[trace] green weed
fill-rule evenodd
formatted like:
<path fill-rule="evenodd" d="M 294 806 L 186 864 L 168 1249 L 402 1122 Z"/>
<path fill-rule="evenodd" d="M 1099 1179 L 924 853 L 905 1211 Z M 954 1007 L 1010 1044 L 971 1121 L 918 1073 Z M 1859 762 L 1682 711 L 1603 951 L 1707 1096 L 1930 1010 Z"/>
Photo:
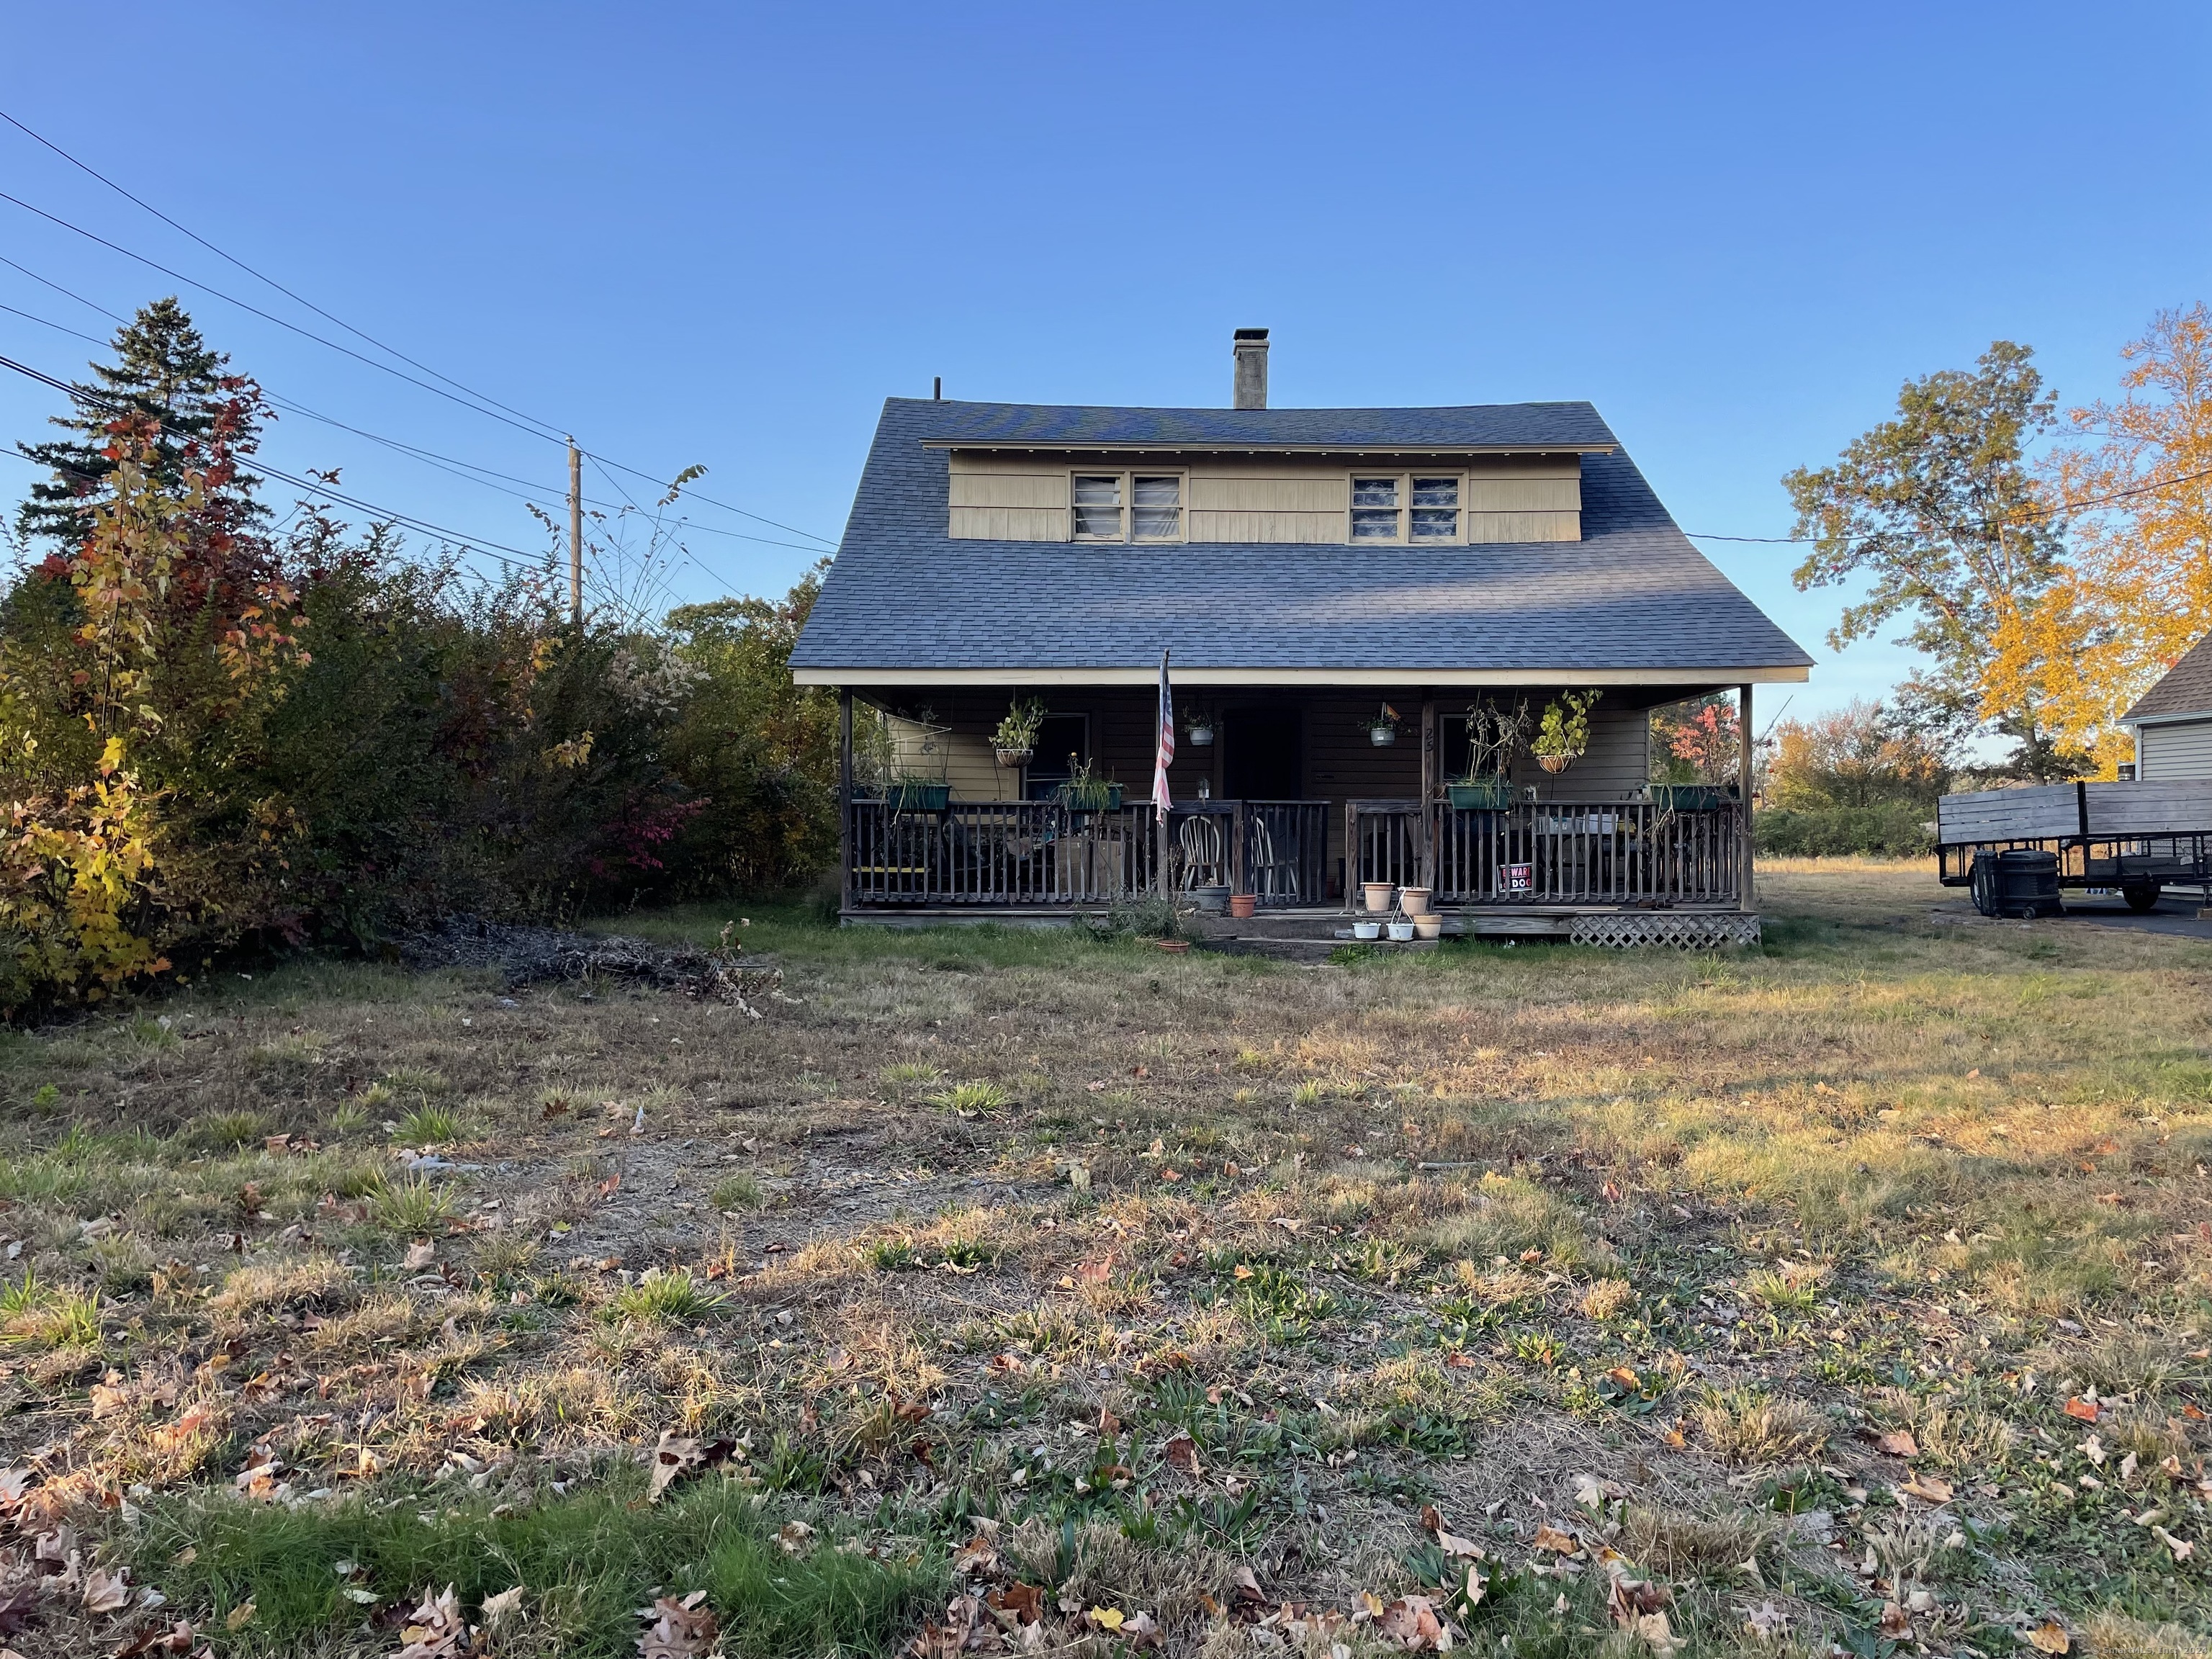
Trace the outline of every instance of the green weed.
<path fill-rule="evenodd" d="M 720 1309 L 725 1299 L 694 1279 L 688 1271 L 649 1269 L 609 1299 L 608 1310 L 614 1316 L 650 1323 L 691 1323 Z"/>
<path fill-rule="evenodd" d="M 969 1113 L 1001 1110 L 1011 1103 L 1010 1097 L 1000 1085 L 987 1081 L 969 1081 L 930 1096 L 927 1103 L 941 1109 Z"/>

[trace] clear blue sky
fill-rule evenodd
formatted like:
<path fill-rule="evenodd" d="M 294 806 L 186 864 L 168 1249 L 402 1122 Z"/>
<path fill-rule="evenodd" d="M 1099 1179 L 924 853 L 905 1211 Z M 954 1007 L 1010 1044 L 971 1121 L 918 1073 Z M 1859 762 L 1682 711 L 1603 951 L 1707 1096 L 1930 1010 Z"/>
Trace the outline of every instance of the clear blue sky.
<path fill-rule="evenodd" d="M 302 295 L 434 368 L 652 472 L 703 461 L 715 498 L 832 538 L 839 532 L 881 398 L 896 393 L 1066 402 L 1225 404 L 1232 326 L 1269 325 L 1277 404 L 1410 404 L 1586 397 L 1601 408 L 1686 529 L 1756 536 L 1787 532 L 1782 472 L 1823 459 L 1889 410 L 1903 378 L 1968 362 L 1996 336 L 2027 342 L 2064 396 L 2108 394 L 2122 345 L 2156 308 L 2212 296 L 2210 11 L 2200 5 L 1760 6 L 1053 6 L 110 5 L 99 18 L 12 0 L 1 13 L 0 106 Z M 185 288 L 205 331 L 276 392 L 368 429 L 561 488 L 561 453 Z M 341 432 L 287 418 L 266 453 L 287 468 L 342 465 L 349 490 L 497 542 L 538 544 L 520 503 Z M 330 332 L 324 324 L 3 128 L 0 187 L 222 289 Z M 1883 647 L 1825 649 L 1836 596 L 1792 592 L 1789 548 L 1708 545 L 1723 568 L 1823 660 L 1800 710 L 1881 690 L 1903 664 Z M 0 202 L 0 253 L 119 312 L 178 285 Z M 779 590 L 805 565 L 803 552 L 699 532 L 684 596 Z M 0 312 L 0 351 L 57 372 L 81 373 L 83 343 Z M 104 319 L 2 266 L 0 303 L 104 336 Z M 0 436 L 33 435 L 52 394 L 0 375 Z M 702 508 L 699 524 L 790 538 Z M 12 501 L 28 471 L 0 463 L 0 494 Z"/>

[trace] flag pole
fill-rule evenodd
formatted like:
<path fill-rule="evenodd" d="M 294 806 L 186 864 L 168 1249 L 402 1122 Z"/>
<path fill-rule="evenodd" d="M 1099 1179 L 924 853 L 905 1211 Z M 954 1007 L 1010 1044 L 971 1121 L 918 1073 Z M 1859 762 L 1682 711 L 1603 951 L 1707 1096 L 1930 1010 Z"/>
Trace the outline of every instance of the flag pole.
<path fill-rule="evenodd" d="M 1167 783 L 1167 769 L 1173 755 L 1173 719 L 1168 650 L 1164 647 L 1160 669 L 1154 789 L 1156 850 L 1156 890 L 1162 901 L 1170 901 L 1168 820 L 1170 802 Z"/>

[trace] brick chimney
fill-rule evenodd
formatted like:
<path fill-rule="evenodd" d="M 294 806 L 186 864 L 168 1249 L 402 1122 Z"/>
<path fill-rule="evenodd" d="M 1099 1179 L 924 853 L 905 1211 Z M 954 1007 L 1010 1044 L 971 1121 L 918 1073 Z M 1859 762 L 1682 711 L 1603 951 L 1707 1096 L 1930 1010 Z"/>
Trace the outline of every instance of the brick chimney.
<path fill-rule="evenodd" d="M 1263 410 L 1267 407 L 1267 371 L 1268 330 L 1265 328 L 1240 328 L 1234 331 L 1233 408 L 1238 410 Z"/>

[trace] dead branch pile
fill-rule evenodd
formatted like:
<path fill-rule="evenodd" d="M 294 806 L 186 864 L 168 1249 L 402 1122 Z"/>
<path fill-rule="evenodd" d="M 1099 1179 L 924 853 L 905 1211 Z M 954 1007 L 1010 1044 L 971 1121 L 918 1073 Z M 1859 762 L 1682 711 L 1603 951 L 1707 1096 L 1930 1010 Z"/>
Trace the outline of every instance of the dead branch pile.
<path fill-rule="evenodd" d="M 767 963 L 744 961 L 729 945 L 729 929 L 714 951 L 617 935 L 594 935 L 546 927 L 493 922 L 467 915 L 449 916 L 435 931 L 416 934 L 402 945 L 402 957 L 416 969 L 496 968 L 508 989 L 535 984 L 612 980 L 682 992 L 695 998 L 736 1006 L 754 1012 L 747 997 L 781 990 L 781 970 Z"/>

